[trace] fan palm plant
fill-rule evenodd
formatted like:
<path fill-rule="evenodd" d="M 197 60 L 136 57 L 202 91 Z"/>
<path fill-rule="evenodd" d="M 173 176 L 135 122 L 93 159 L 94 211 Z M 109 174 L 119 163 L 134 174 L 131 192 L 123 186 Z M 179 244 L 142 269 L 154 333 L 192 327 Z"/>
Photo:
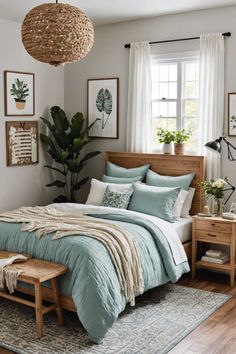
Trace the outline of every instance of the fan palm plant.
<path fill-rule="evenodd" d="M 82 113 L 78 112 L 72 118 L 70 122 L 68 119 L 64 111 L 59 106 L 53 106 L 51 109 L 52 123 L 48 120 L 42 117 L 40 118 L 49 129 L 50 135 L 40 133 L 41 142 L 48 146 L 48 153 L 59 166 L 44 165 L 45 167 L 56 172 L 61 175 L 62 179 L 58 179 L 46 185 L 48 187 L 57 187 L 64 190 L 64 194 L 60 194 L 57 198 L 54 199 L 54 202 L 75 202 L 78 190 L 88 181 L 89 177 L 86 177 L 82 179 L 79 178 L 80 173 L 90 159 L 100 154 L 100 151 L 95 151 L 87 153 L 81 158 L 81 152 L 86 145 L 94 139 L 87 139 L 87 133 L 96 122 L 95 120 L 89 127 L 84 127 L 85 120 Z"/>

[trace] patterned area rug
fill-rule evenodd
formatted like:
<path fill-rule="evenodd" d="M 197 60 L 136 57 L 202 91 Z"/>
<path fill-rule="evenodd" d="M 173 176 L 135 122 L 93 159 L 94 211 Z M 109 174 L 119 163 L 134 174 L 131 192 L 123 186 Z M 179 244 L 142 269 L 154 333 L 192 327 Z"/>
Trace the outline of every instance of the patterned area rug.
<path fill-rule="evenodd" d="M 136 299 L 136 308 L 128 307 L 108 333 L 102 345 L 95 345 L 89 341 L 86 333 L 75 314 L 67 312 L 65 314 L 65 327 L 59 327 L 56 317 L 53 313 L 44 316 L 44 330 L 45 336 L 40 340 L 36 339 L 35 330 L 34 312 L 31 308 L 5 300 L 0 299 L 0 346 L 4 347 L 17 353 L 28 354 L 74 354 L 78 353 L 85 354 L 151 354 L 166 353 L 224 303 L 229 300 L 230 296 L 181 286 L 168 284 L 150 291 Z"/>

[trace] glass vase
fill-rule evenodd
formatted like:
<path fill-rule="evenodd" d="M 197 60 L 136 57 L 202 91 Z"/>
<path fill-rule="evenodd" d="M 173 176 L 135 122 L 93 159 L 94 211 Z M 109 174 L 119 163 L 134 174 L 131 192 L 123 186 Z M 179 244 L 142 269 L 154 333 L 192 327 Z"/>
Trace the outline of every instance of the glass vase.
<path fill-rule="evenodd" d="M 222 216 L 224 209 L 224 199 L 222 198 L 219 198 L 215 199 L 215 212 L 216 216 L 220 216 L 218 217 Z"/>

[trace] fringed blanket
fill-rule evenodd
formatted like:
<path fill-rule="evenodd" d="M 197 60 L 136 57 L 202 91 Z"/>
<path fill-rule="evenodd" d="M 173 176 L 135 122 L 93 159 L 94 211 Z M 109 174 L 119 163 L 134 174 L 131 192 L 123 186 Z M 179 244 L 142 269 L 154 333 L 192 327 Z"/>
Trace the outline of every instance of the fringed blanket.
<path fill-rule="evenodd" d="M 21 231 L 37 232 L 38 237 L 42 237 L 47 234 L 54 233 L 52 239 L 55 240 L 67 236 L 87 236 L 99 240 L 107 249 L 113 261 L 121 288 L 128 302 L 134 307 L 135 301 L 135 296 L 143 293 L 144 289 L 139 249 L 138 245 L 133 235 L 122 227 L 111 222 L 84 215 L 71 216 L 50 207 L 25 207 L 0 214 L 0 221 L 15 223 L 23 223 Z"/>
<path fill-rule="evenodd" d="M 17 255 L 9 258 L 0 259 L 0 289 L 3 289 L 6 285 L 11 295 L 13 292 L 17 285 L 17 280 L 18 276 L 23 272 L 19 269 L 12 269 L 8 266 L 12 264 L 16 261 L 26 261 L 27 259 L 28 258 L 22 255 Z"/>

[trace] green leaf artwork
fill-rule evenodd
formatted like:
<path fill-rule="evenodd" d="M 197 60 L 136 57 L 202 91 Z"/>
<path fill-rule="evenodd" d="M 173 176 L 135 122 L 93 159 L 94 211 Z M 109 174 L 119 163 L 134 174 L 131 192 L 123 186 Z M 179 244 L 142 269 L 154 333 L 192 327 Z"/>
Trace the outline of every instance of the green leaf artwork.
<path fill-rule="evenodd" d="M 23 79 L 22 81 L 17 78 L 15 81 L 16 82 L 12 84 L 12 87 L 10 91 L 12 96 L 16 99 L 14 100 L 25 101 L 26 97 L 29 96 L 29 88 L 28 88 L 26 83 L 24 83 Z"/>
<path fill-rule="evenodd" d="M 236 116 L 234 115 L 233 114 L 230 118 L 230 122 L 232 123 L 232 129 L 236 129 Z"/>
<path fill-rule="evenodd" d="M 25 107 L 26 103 L 26 99 L 29 95 L 29 89 L 27 83 L 26 83 L 18 78 L 16 80 L 15 78 L 15 83 L 12 84 L 12 87 L 10 91 L 11 95 L 13 96 L 15 101 L 15 105 L 18 110 L 23 110 Z"/>
<path fill-rule="evenodd" d="M 96 106 L 99 112 L 102 113 L 102 118 L 98 118 L 102 123 L 102 129 L 104 129 L 112 112 L 112 96 L 111 92 L 107 89 L 101 88 L 98 92 L 96 100 Z M 106 114 L 107 116 L 104 115 Z"/>

